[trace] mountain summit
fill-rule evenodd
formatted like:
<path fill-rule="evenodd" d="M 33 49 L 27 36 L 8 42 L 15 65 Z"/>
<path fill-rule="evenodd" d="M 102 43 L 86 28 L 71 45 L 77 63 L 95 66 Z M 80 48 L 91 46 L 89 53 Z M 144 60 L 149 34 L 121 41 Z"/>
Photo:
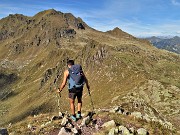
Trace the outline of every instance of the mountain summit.
<path fill-rule="evenodd" d="M 76 17 L 70 13 L 64 13 L 51 9 L 40 12 L 31 17 L 15 14 L 4 18 L 0 20 L 0 85 L 2 86 L 0 89 L 0 110 L 1 118 L 0 125 L 7 127 L 10 132 L 17 134 L 33 133 L 41 134 L 50 133 L 50 130 L 59 129 L 58 123 L 63 120 L 53 122 L 49 119 L 58 112 L 58 100 L 57 95 L 54 89 L 59 86 L 62 79 L 64 70 L 67 68 L 66 63 L 68 59 L 74 59 L 76 63 L 81 64 L 84 72 L 89 80 L 91 88 L 92 99 L 94 103 L 96 114 L 92 119 L 93 130 L 89 129 L 86 133 L 93 131 L 93 133 L 102 132 L 103 135 L 110 131 L 102 127 L 95 129 L 95 124 L 102 126 L 103 123 L 109 120 L 116 130 L 118 125 L 124 125 L 128 131 L 133 128 L 137 131 L 145 129 L 151 134 L 165 134 L 178 133 L 180 130 L 179 111 L 180 71 L 180 58 L 178 54 L 172 53 L 158 49 L 145 40 L 139 39 L 117 28 L 113 30 L 105 32 L 98 31 L 90 27 L 80 18 Z M 69 110 L 67 95 L 68 90 L 63 90 L 60 102 L 60 111 L 64 113 Z M 83 100 L 83 108 L 82 112 L 86 113 L 92 110 L 91 106 L 91 102 L 86 89 L 84 89 Z M 35 123 L 35 127 L 30 125 Z M 111 132 L 115 132 L 113 128 Z"/>
<path fill-rule="evenodd" d="M 127 33 L 121 30 L 121 29 L 117 27 L 112 30 L 106 32 L 116 37 L 121 38 L 134 38 L 134 37 Z"/>

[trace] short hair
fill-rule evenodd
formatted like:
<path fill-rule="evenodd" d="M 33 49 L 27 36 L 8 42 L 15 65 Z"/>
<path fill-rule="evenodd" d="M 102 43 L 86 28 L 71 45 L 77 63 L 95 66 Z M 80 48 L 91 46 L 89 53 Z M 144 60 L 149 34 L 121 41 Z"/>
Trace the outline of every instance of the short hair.
<path fill-rule="evenodd" d="M 67 65 L 74 65 L 74 60 L 68 60 L 67 63 Z"/>

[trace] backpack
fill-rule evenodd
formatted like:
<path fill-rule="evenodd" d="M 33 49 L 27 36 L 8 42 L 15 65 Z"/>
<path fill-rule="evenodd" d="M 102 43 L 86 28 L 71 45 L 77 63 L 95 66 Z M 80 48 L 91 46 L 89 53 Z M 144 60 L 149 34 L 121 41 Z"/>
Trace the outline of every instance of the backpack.
<path fill-rule="evenodd" d="M 69 73 L 69 89 L 75 88 L 79 88 L 83 87 L 84 83 L 85 85 L 85 80 L 83 72 L 81 65 L 77 64 L 73 65 L 72 64 L 71 68 L 68 69 Z"/>

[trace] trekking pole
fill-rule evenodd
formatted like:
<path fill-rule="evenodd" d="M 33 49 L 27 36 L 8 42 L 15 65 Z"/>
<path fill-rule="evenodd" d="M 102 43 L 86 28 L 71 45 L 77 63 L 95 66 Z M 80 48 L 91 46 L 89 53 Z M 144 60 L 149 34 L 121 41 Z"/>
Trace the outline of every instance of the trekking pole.
<path fill-rule="evenodd" d="M 59 91 L 56 96 L 57 98 L 58 108 L 58 112 L 59 110 L 58 115 L 60 112 L 60 103 L 61 93 Z M 55 86 L 57 90 L 57 85 L 55 85 Z"/>
<path fill-rule="evenodd" d="M 90 90 L 88 88 L 88 93 L 90 97 L 92 107 L 93 111 L 94 112 L 95 112 L 94 109 L 94 104 L 92 100 L 91 93 L 90 95 Z"/>
<path fill-rule="evenodd" d="M 60 114 L 60 103 L 61 93 L 59 91 L 57 97 L 58 101 L 57 99 L 58 105 L 58 109 Z"/>

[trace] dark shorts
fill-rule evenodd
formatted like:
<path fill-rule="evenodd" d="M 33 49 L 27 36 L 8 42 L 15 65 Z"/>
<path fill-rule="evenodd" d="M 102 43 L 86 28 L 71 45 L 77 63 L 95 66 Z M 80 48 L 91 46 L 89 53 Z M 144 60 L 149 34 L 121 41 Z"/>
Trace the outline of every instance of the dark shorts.
<path fill-rule="evenodd" d="M 74 100 L 77 96 L 78 99 L 82 98 L 83 90 L 83 88 L 80 88 L 76 89 L 78 88 L 74 88 L 70 90 L 69 91 L 69 98 L 73 99 Z"/>

